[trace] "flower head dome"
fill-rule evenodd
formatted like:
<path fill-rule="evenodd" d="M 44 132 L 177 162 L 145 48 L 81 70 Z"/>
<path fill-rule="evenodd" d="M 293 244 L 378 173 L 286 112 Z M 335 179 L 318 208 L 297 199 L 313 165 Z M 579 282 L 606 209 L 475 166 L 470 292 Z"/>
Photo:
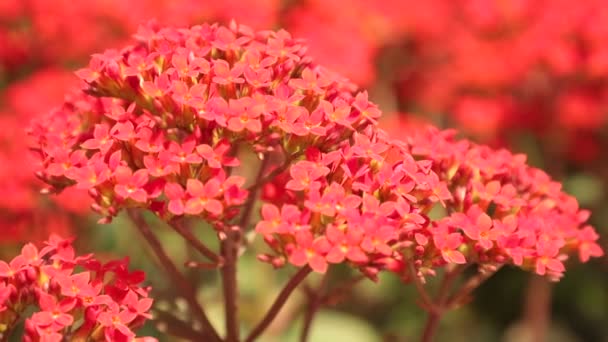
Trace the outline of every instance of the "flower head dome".
<path fill-rule="evenodd" d="M 564 269 L 562 261 L 570 247 L 580 248 L 582 261 L 601 254 L 592 228 L 581 228 L 586 218 L 573 199 L 560 192 L 559 186 L 539 170 L 529 168 L 521 157 L 452 139 L 449 133 L 432 130 L 403 141 L 394 140 L 376 126 L 381 111 L 345 79 L 315 64 L 305 53 L 307 47 L 284 31 L 255 31 L 233 23 L 228 27 L 207 24 L 186 29 L 144 27 L 137 33 L 135 45 L 94 56 L 88 68 L 77 72 L 87 85 L 46 118 L 36 122 L 32 130 L 42 162 L 41 178 L 57 190 L 70 186 L 87 189 L 95 200 L 94 209 L 109 219 L 123 208 L 147 208 L 168 222 L 189 216 L 204 219 L 218 231 L 220 239 L 235 232 L 241 236 L 255 225 L 248 218 L 260 191 L 262 196 L 261 218 L 254 227 L 273 251 L 259 257 L 277 267 L 288 263 L 324 273 L 330 264 L 349 263 L 373 278 L 381 269 L 397 272 L 407 278 L 433 273 L 434 268 L 452 264 L 476 264 L 493 266 L 509 263 L 559 278 Z M 443 206 L 444 216 L 431 215 Z"/>

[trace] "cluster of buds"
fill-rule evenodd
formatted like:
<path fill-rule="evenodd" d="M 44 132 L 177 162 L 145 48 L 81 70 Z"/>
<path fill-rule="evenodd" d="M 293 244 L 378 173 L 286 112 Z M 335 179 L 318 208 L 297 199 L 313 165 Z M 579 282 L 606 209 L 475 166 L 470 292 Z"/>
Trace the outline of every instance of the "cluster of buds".
<path fill-rule="evenodd" d="M 585 224 L 588 215 L 543 172 L 527 166 L 523 157 L 454 139 L 450 133 L 433 130 L 408 136 L 404 141 L 394 140 L 376 126 L 380 112 L 363 91 L 358 93 L 350 82 L 313 63 L 305 53 L 307 47 L 284 31 L 256 31 L 233 23 L 228 27 L 207 24 L 186 29 L 142 27 L 136 36 L 137 43 L 119 51 L 111 50 L 94 56 L 88 68 L 77 72 L 87 85 L 67 102 L 44 119 L 37 120 L 31 130 L 43 166 L 38 176 L 57 190 L 72 186 L 88 190 L 95 201 L 94 209 L 105 216 L 105 222 L 125 208 L 146 208 L 166 221 L 185 216 L 201 218 L 219 231 L 235 226 L 234 219 L 257 198 L 257 190 L 262 188 L 262 217 L 255 227 L 274 252 L 260 257 L 278 267 L 287 263 L 324 273 L 329 264 L 348 263 L 372 278 L 383 269 L 411 276 L 411 264 L 421 277 L 444 265 L 463 264 L 497 265 L 509 263 L 558 279 L 564 271 L 563 261 L 571 251 L 578 251 L 583 262 L 602 253 L 594 230 Z M 253 173 L 244 162 L 248 156 L 259 156 L 260 172 L 252 182 L 241 176 Z M 237 225 L 243 233 L 250 227 Z"/>
<path fill-rule="evenodd" d="M 145 275 L 142 271 L 129 272 L 127 260 L 120 260 L 101 263 L 89 255 L 77 256 L 70 241 L 52 235 L 41 250 L 28 243 L 22 248 L 21 253 L 8 263 L 0 260 L 0 337 L 3 341 L 8 338 L 23 316 L 33 307 L 38 308 L 31 316 L 25 319 L 24 341 L 62 341 L 67 337 L 77 340 L 106 341 L 156 341 L 152 338 L 136 338 L 134 330 L 143 325 L 146 320 L 151 318 L 150 311 L 153 300 L 148 297 L 149 288 L 140 286 Z"/>

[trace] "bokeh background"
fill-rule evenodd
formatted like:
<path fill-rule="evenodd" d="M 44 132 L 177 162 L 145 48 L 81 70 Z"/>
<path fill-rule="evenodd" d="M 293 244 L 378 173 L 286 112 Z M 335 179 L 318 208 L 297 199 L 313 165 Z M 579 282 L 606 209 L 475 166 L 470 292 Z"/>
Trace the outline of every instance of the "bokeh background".
<path fill-rule="evenodd" d="M 58 195 L 39 196 L 42 185 L 35 177 L 36 165 L 28 153 L 27 123 L 61 102 L 67 92 L 79 82 L 71 72 L 86 65 L 90 54 L 124 46 L 139 24 L 153 19 L 162 24 L 180 26 L 234 19 L 257 29 L 286 29 L 295 36 L 308 39 L 309 52 L 320 63 L 339 72 L 370 91 L 371 97 L 384 110 L 383 127 L 397 135 L 428 123 L 445 128 L 457 128 L 463 136 L 495 146 L 504 146 L 527 155 L 530 163 L 546 170 L 593 213 L 592 220 L 601 235 L 608 236 L 608 57 L 608 1 L 602 0 L 245 0 L 208 1 L 204 0 L 0 0 L 0 225 L 0 257 L 12 256 L 22 241 L 42 240 L 51 232 L 77 236 L 80 251 L 99 251 L 101 257 L 129 256 L 134 266 L 146 270 L 159 298 L 158 322 L 145 328 L 165 341 L 162 331 L 179 328 L 179 322 L 164 321 L 162 311 L 179 311 L 184 304 L 174 300 L 173 288 L 157 270 L 153 258 L 128 222 L 120 218 L 102 227 L 90 213 L 88 195 L 72 191 Z M 563 281 L 554 285 L 512 269 L 503 269 L 477 291 L 474 302 L 449 314 L 442 323 L 437 341 L 533 341 L 534 331 L 545 331 L 546 341 L 608 341 L 608 262 L 605 257 L 583 266 L 571 265 Z M 309 288 L 321 286 L 349 296 L 336 296 L 316 317 L 310 341 L 413 341 L 419 334 L 426 315 L 415 303 L 415 291 L 389 275 L 376 284 L 364 280 L 352 286 L 338 287 L 349 275 L 346 269 L 335 272 L 327 279 L 310 278 Z M 243 324 L 254 324 L 286 279 L 288 271 L 273 271 L 250 253 L 240 261 Z M 290 303 L 262 341 L 296 341 L 298 324 L 307 298 L 303 290 Z M 222 317 L 221 300 L 214 271 L 195 271 L 188 275 L 201 284 L 200 293 L 219 327 Z M 179 261 L 191 257 L 180 238 L 158 223 L 162 239 Z M 210 231 L 200 226 L 203 235 Z M 606 248 L 606 237 L 600 243 Z"/>

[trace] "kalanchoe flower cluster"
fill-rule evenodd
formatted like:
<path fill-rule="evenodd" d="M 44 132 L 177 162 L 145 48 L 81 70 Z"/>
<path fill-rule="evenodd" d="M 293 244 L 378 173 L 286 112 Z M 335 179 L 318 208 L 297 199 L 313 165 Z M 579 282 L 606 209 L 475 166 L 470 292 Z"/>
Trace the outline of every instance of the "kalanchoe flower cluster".
<path fill-rule="evenodd" d="M 542 172 L 528 167 L 522 157 L 451 139 L 450 134 L 433 130 L 402 141 L 393 140 L 376 125 L 381 111 L 347 81 L 313 63 L 305 53 L 306 47 L 286 32 L 255 31 L 233 23 L 229 27 L 205 25 L 185 29 L 142 27 L 136 36 L 138 43 L 119 51 L 111 50 L 94 56 L 88 68 L 77 72 L 87 85 L 48 117 L 36 121 L 32 130 L 42 162 L 40 178 L 58 190 L 71 186 L 88 190 L 95 201 L 94 209 L 105 216 L 106 221 L 125 208 L 148 208 L 166 221 L 185 216 L 203 218 L 218 230 L 235 229 L 234 219 L 255 197 L 261 186 L 264 202 L 256 228 L 274 252 L 259 258 L 280 267 L 288 262 L 324 273 L 329 265 L 347 262 L 372 277 L 384 269 L 410 276 L 411 263 L 420 275 L 432 274 L 437 267 L 458 264 L 500 265 L 510 263 L 556 278 L 564 272 L 563 260 L 571 250 L 578 250 L 582 261 L 601 254 L 593 229 L 584 225 L 587 215 Z M 239 174 L 252 173 L 243 162 L 248 155 L 259 155 L 261 172 L 251 185 Z M 250 227 L 235 227 L 242 232 Z"/>
<path fill-rule="evenodd" d="M 29 153 L 28 138 L 23 126 L 25 121 L 31 120 L 33 113 L 39 113 L 61 104 L 65 90 L 77 80 L 72 73 L 55 69 L 46 69 L 33 74 L 26 79 L 11 83 L 0 96 L 0 106 L 4 107 L 0 113 L 0 123 L 3 128 L 0 134 L 0 189 L 5 195 L 0 198 L 0 230 L 4 233 L 0 235 L 0 243 L 20 242 L 43 242 L 51 233 L 70 235 L 72 219 L 89 211 L 90 200 L 85 192 L 72 189 L 57 196 L 40 196 L 41 182 L 33 175 L 37 169 L 35 156 Z M 32 93 L 36 93 L 36 101 L 30 101 Z"/>
<path fill-rule="evenodd" d="M 292 167 L 288 178 L 279 178 L 266 186 L 288 189 L 278 198 L 268 195 L 266 200 L 283 203 L 280 207 L 266 203 L 256 230 L 265 236 L 267 243 L 280 253 L 278 257 L 261 256 L 278 267 L 287 261 L 297 266 L 308 264 L 316 271 L 324 272 L 328 263 L 340 263 L 346 260 L 371 276 L 383 268 L 409 276 L 406 263 L 413 262 L 420 276 L 435 273 L 435 269 L 449 264 L 475 264 L 492 267 L 511 264 L 554 279 L 560 278 L 565 270 L 564 262 L 569 254 L 577 253 L 581 262 L 604 255 L 597 242 L 598 236 L 594 229 L 585 223 L 590 213 L 579 209 L 576 199 L 562 192 L 560 184 L 551 180 L 544 172 L 526 165 L 524 156 L 456 140 L 452 131 L 441 132 L 433 128 L 414 133 L 402 143 L 388 140 L 382 131 L 374 130 L 371 137 L 360 134 L 354 135 L 354 144 L 345 143 L 336 150 L 328 153 L 315 152 Z M 438 209 L 446 214 L 430 214 L 431 209 Z"/>
<path fill-rule="evenodd" d="M 348 262 L 372 278 L 382 269 L 397 271 L 403 267 L 403 257 L 398 252 L 404 245 L 403 233 L 422 230 L 428 223 L 427 213 L 437 204 L 451 198 L 446 186 L 431 169 L 431 163 L 427 160 L 415 160 L 403 146 L 393 141 L 382 131 L 371 126 L 363 132 L 355 133 L 351 141 L 345 141 L 333 149 L 324 152 L 314 149 L 309 149 L 305 160 L 297 162 L 290 168 L 288 177 L 280 177 L 265 187 L 281 187 L 287 189 L 278 197 L 265 196 L 268 202 L 262 207 L 262 220 L 256 225 L 256 231 L 264 236 L 267 243 L 277 252 L 278 256 L 261 256 L 262 260 L 268 260 L 278 267 L 286 261 L 297 266 L 309 265 L 313 270 L 324 273 L 328 264 Z"/>
<path fill-rule="evenodd" d="M 414 157 L 431 160 L 432 169 L 447 184 L 452 197 L 446 201 L 447 216 L 433 221 L 426 230 L 413 232 L 416 265 L 423 271 L 429 271 L 435 265 L 445 263 L 472 263 L 496 265 L 512 264 L 555 279 L 560 278 L 565 270 L 564 262 L 569 254 L 577 253 L 581 262 L 604 255 L 597 242 L 598 236 L 594 229 L 586 223 L 589 216 L 589 211 L 580 210 L 576 199 L 562 192 L 560 184 L 554 181 L 543 171 L 527 165 L 525 156 L 513 154 L 505 150 L 496 150 L 464 140 L 456 140 L 454 131 L 441 131 L 431 128 L 410 135 L 404 138 L 407 148 Z"/>
<path fill-rule="evenodd" d="M 251 152 L 285 160 L 286 165 L 303 156 L 305 147 L 310 145 L 326 150 L 348 137 L 356 130 L 373 123 L 380 113 L 367 99 L 366 93 L 351 94 L 352 85 L 313 63 L 304 55 L 305 47 L 286 32 L 257 32 L 235 24 L 229 28 L 215 25 L 196 26 L 190 29 L 158 29 L 152 26 L 143 27 L 137 35 L 138 44 L 119 51 L 112 50 L 94 56 L 89 68 L 81 70 L 78 74 L 87 84 L 87 88 L 45 119 L 37 120 L 32 131 L 37 140 L 44 168 L 39 176 L 57 189 L 72 185 L 89 191 L 96 201 L 94 208 L 109 218 L 125 207 L 148 207 L 166 219 L 182 215 L 203 217 L 219 225 L 235 216 L 247 197 L 244 178 L 230 173 L 241 163 L 236 154 Z"/>
<path fill-rule="evenodd" d="M 149 289 L 141 285 L 145 275 L 141 271 L 129 272 L 127 260 L 121 260 L 102 263 L 94 259 L 92 255 L 77 256 L 70 241 L 52 235 L 41 250 L 28 243 L 22 248 L 21 253 L 9 262 L 0 261 L 0 339 L 8 336 L 32 306 L 38 308 L 31 316 L 25 319 L 24 341 L 62 341 L 66 338 L 100 341 L 155 341 L 151 338 L 135 338 L 135 330 L 151 317 L 150 310 L 153 300 L 148 297 Z"/>
<path fill-rule="evenodd" d="M 518 137 L 532 134 L 538 138 L 542 147 L 562 160 L 584 165 L 597 165 L 605 138 L 608 73 L 608 50 L 605 44 L 608 34 L 605 25 L 608 9 L 606 0 L 591 0 L 580 3 L 564 0 L 519 1 L 506 3 L 494 0 L 418 1 L 413 0 L 377 1 L 353 0 L 345 10 L 342 1 L 307 0 L 288 8 L 282 22 L 293 34 L 310 40 L 310 53 L 323 64 L 365 86 L 392 84 L 399 109 L 406 112 L 415 111 L 434 121 L 458 127 L 471 136 L 488 143 L 521 147 Z"/>

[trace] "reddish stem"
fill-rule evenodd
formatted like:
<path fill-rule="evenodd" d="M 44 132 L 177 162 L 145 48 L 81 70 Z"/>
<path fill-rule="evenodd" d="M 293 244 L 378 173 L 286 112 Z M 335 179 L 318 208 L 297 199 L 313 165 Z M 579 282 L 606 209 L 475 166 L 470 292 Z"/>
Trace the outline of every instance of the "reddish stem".
<path fill-rule="evenodd" d="M 191 286 L 187 280 L 179 271 L 176 266 L 166 252 L 158 239 L 154 234 L 140 213 L 133 209 L 128 209 L 129 216 L 142 235 L 146 240 L 158 259 L 161 265 L 170 277 L 173 283 L 178 287 L 189 304 L 190 308 L 197 317 L 205 330 L 205 334 L 202 338 L 206 341 L 217 342 L 221 342 L 222 340 L 217 332 L 214 328 L 197 299 L 195 289 Z"/>
<path fill-rule="evenodd" d="M 254 187 L 250 192 L 247 201 L 244 206 L 238 225 L 226 232 L 226 237 L 221 245 L 221 249 L 224 265 L 221 270 L 225 307 L 226 335 L 226 342 L 237 342 L 241 339 L 239 335 L 238 300 L 237 265 L 242 232 L 246 231 L 250 222 L 253 209 L 257 196 L 257 192 L 262 184 L 262 177 L 268 162 L 267 156 L 263 156 L 255 180 Z"/>
<path fill-rule="evenodd" d="M 326 294 L 321 294 L 327 286 L 328 281 L 327 272 L 317 290 L 309 290 L 307 296 L 308 294 L 309 299 L 307 308 L 305 312 L 303 328 L 301 332 L 300 339 L 301 342 L 305 342 L 308 340 L 313 321 L 316 314 L 324 305 L 333 305 L 348 294 L 356 284 L 367 278 L 363 275 L 352 278 L 328 291 Z"/>
<path fill-rule="evenodd" d="M 451 309 L 457 307 L 461 305 L 465 302 L 469 300 L 472 292 L 493 275 L 503 266 L 501 264 L 495 268 L 491 270 L 483 270 L 479 272 L 474 276 L 469 279 L 447 302 L 447 307 Z"/>
<path fill-rule="evenodd" d="M 221 270 L 224 296 L 225 301 L 226 335 L 225 342 L 235 342 L 239 341 L 238 303 L 238 286 L 236 276 L 237 268 L 238 246 L 237 238 L 235 232 L 228 232 L 226 239 L 222 243 L 222 255 L 224 259 L 224 265 Z"/>
<path fill-rule="evenodd" d="M 273 170 L 267 175 L 263 177 L 263 173 L 258 174 L 258 180 L 247 189 L 249 191 L 256 191 L 262 186 L 272 180 L 279 175 L 288 169 L 291 164 L 295 159 L 299 157 L 300 154 L 296 153 L 295 155 L 287 156 L 285 161 L 279 166 Z M 263 172 L 266 167 L 262 167 L 259 169 Z M 264 158 L 263 163 L 267 162 Z"/>
<path fill-rule="evenodd" d="M 429 315 L 426 322 L 421 340 L 421 342 L 432 342 L 438 328 L 441 318 L 446 310 L 446 306 L 453 283 L 465 267 L 458 266 L 454 269 L 446 272 L 442 278 L 439 290 L 437 294 L 436 299 L 428 313 Z"/>
<path fill-rule="evenodd" d="M 266 314 L 258 324 L 254 328 L 244 342 L 252 342 L 261 335 L 272 322 L 285 304 L 292 293 L 312 270 L 309 266 L 305 266 L 298 271 L 289 281 L 279 294 Z"/>
<path fill-rule="evenodd" d="M 422 301 L 430 301 L 426 304 L 429 315 L 421 340 L 423 342 L 431 342 L 435 335 L 443 314 L 448 310 L 452 309 L 460 305 L 470 297 L 471 293 L 500 269 L 500 266 L 493 269 L 485 269 L 480 271 L 474 276 L 468 279 L 464 285 L 454 294 L 450 296 L 450 290 L 452 287 L 453 283 L 467 266 L 460 266 L 446 273 L 443 278 L 435 302 L 431 301 L 429 295 L 423 296 L 428 299 Z M 419 280 L 416 287 L 420 287 L 419 292 L 427 294 Z M 416 272 L 412 263 L 410 263 L 410 272 Z"/>
<path fill-rule="evenodd" d="M 173 221 L 168 224 L 180 235 L 195 249 L 201 254 L 213 262 L 219 265 L 223 262 L 222 258 L 219 256 L 197 238 L 190 230 L 183 226 L 181 222 Z"/>
<path fill-rule="evenodd" d="M 546 341 L 546 337 L 551 318 L 551 304 L 552 284 L 545 278 L 533 274 L 528 285 L 525 301 L 524 323 L 526 327 L 532 334 L 532 342 L 541 342 Z"/>
<path fill-rule="evenodd" d="M 428 310 L 432 310 L 433 302 L 430 296 L 424 287 L 424 285 L 418 276 L 418 273 L 416 269 L 412 260 L 410 260 L 407 262 L 410 275 L 418 293 L 420 295 L 424 309 Z"/>
<path fill-rule="evenodd" d="M 308 291 L 307 290 L 308 302 L 304 314 L 303 322 L 303 326 L 301 331 L 300 340 L 302 342 L 306 342 L 308 338 L 314 317 L 316 313 L 322 304 L 323 297 L 322 293 L 327 285 L 328 281 L 328 272 L 323 277 L 320 284 L 317 289 L 314 290 L 307 287 Z"/>

